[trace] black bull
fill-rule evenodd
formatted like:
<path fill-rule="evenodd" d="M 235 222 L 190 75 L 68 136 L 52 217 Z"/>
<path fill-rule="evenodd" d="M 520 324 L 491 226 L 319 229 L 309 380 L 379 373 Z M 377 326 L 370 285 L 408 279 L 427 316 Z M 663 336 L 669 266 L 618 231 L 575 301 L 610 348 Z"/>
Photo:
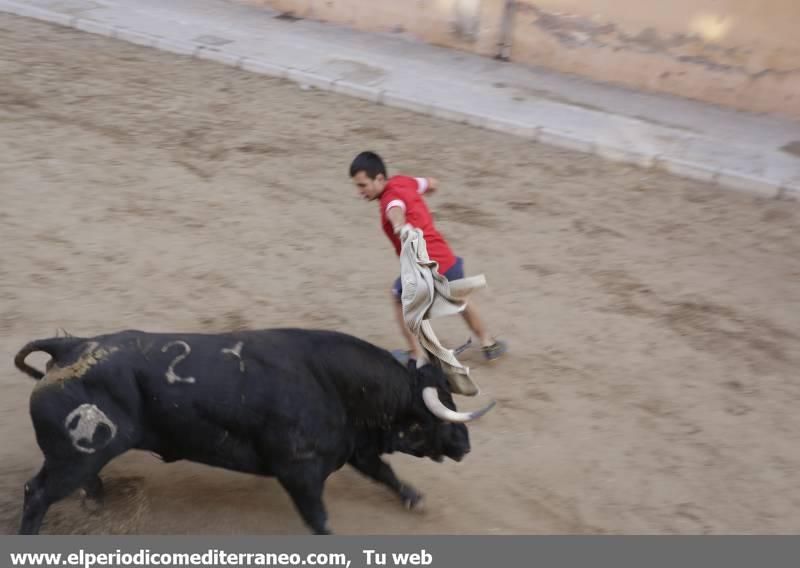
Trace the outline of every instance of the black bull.
<path fill-rule="evenodd" d="M 400 480 L 380 456 L 394 451 L 441 461 L 446 457 L 459 462 L 471 449 L 466 423 L 486 413 L 492 405 L 473 413 L 456 412 L 446 378 L 438 366 L 430 364 L 417 369 L 404 367 L 386 350 L 346 334 L 324 330 L 273 329 L 216 334 L 155 334 L 131 330 L 89 338 L 59 337 L 30 342 L 14 359 L 18 369 L 39 380 L 30 398 L 30 412 L 38 444 L 46 458 L 40 472 L 26 483 L 20 534 L 37 534 L 49 507 L 81 487 L 90 498 L 101 499 L 103 487 L 98 474 L 109 461 L 133 448 L 155 453 L 166 462 L 185 460 L 251 474 L 275 477 L 290 496 L 307 526 L 317 534 L 329 534 L 322 496 L 326 478 L 346 464 L 394 491 L 408 508 L 416 506 L 422 497 L 414 488 Z M 40 351 L 51 355 L 45 374 L 25 362 L 27 355 Z"/>

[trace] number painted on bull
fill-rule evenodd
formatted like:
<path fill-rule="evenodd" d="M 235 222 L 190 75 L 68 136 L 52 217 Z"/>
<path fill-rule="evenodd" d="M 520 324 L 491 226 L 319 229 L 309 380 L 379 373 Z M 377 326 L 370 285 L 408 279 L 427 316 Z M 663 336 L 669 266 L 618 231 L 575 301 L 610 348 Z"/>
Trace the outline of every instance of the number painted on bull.
<path fill-rule="evenodd" d="M 176 373 L 174 369 L 176 365 L 188 357 L 191 352 L 190 346 L 185 341 L 174 341 L 169 343 L 162 348 L 162 352 L 166 352 L 171 348 L 175 346 L 182 347 L 184 351 L 173 359 L 165 375 L 167 380 L 171 385 L 178 382 L 191 383 L 195 383 L 196 379 L 193 377 L 181 377 Z"/>
<path fill-rule="evenodd" d="M 233 348 L 223 348 L 222 351 L 223 356 L 231 355 L 239 360 L 239 367 L 241 372 L 244 373 L 245 371 L 245 364 L 241 354 L 243 346 L 243 342 L 239 341 Z"/>
<path fill-rule="evenodd" d="M 83 453 L 91 454 L 105 447 L 116 437 L 117 427 L 112 420 L 95 405 L 86 403 L 79 406 L 67 415 L 64 424 L 74 448 Z"/>

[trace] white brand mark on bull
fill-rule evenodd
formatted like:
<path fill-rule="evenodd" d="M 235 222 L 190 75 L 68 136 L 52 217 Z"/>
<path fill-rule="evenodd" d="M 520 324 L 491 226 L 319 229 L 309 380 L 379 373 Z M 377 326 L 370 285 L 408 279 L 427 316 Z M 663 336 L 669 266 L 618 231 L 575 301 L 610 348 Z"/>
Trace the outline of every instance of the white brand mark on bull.
<path fill-rule="evenodd" d="M 234 348 L 223 348 L 222 351 L 223 355 L 231 354 L 232 355 L 239 359 L 239 363 L 240 371 L 243 372 L 245 371 L 245 365 L 241 355 L 241 353 L 243 346 L 243 342 L 239 341 Z"/>
<path fill-rule="evenodd" d="M 174 368 L 177 364 L 185 359 L 192 352 L 190 347 L 185 341 L 174 341 L 169 343 L 162 348 L 162 352 L 165 352 L 172 347 L 177 346 L 183 347 L 185 352 L 177 356 L 171 363 L 165 375 L 169 383 L 173 384 L 177 382 L 194 383 L 196 379 L 193 377 L 188 377 L 184 378 L 179 376 L 175 373 Z"/>
<path fill-rule="evenodd" d="M 116 436 L 117 428 L 110 418 L 95 405 L 86 403 L 79 406 L 70 413 L 65 420 L 65 426 L 74 446 L 78 451 L 91 454 L 105 446 Z M 108 437 L 101 442 L 100 448 L 92 448 L 91 446 L 94 442 L 94 438 L 100 428 L 108 429 Z"/>

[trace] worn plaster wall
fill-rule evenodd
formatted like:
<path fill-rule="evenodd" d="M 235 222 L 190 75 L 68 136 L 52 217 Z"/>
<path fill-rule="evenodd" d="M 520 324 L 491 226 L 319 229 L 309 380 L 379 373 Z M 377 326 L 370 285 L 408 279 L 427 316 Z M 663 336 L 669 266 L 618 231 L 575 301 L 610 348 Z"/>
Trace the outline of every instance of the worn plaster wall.
<path fill-rule="evenodd" d="M 516 0 L 507 36 L 502 35 L 506 0 L 238 0 L 253 4 L 265 5 L 296 17 L 325 21 L 367 31 L 405 33 L 427 42 L 489 56 L 497 56 L 503 43 L 510 43 L 502 53 L 512 60 L 634 88 L 677 95 L 749 111 L 776 113 L 800 119 L 800 0 Z"/>
<path fill-rule="evenodd" d="M 432 44 L 455 48 L 483 55 L 495 55 L 501 24 L 504 0 L 239 0 L 248 4 L 263 5 L 283 12 L 289 17 L 297 17 L 339 24 L 363 31 L 388 32 L 408 35 Z"/>
<path fill-rule="evenodd" d="M 513 60 L 642 89 L 654 90 L 758 112 L 777 112 L 800 118 L 800 0 L 518 0 L 514 19 L 511 51 Z"/>

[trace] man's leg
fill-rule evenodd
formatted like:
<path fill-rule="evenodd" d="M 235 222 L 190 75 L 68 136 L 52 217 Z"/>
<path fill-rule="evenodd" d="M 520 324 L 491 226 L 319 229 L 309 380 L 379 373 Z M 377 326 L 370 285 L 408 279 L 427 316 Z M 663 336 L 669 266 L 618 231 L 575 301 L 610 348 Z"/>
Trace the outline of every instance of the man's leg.
<path fill-rule="evenodd" d="M 508 348 L 504 342 L 495 340 L 491 335 L 480 317 L 476 308 L 473 300 L 469 300 L 466 307 L 461 313 L 467 325 L 472 332 L 479 340 L 485 357 L 491 361 L 503 355 Z M 449 280 L 456 280 L 464 278 L 463 259 L 457 256 L 457 261 L 455 265 L 445 273 L 445 277 Z"/>
<path fill-rule="evenodd" d="M 494 342 L 494 340 L 489 333 L 479 315 L 473 301 L 471 299 L 461 314 L 470 329 L 480 342 L 482 347 L 486 347 L 491 346 Z"/>

